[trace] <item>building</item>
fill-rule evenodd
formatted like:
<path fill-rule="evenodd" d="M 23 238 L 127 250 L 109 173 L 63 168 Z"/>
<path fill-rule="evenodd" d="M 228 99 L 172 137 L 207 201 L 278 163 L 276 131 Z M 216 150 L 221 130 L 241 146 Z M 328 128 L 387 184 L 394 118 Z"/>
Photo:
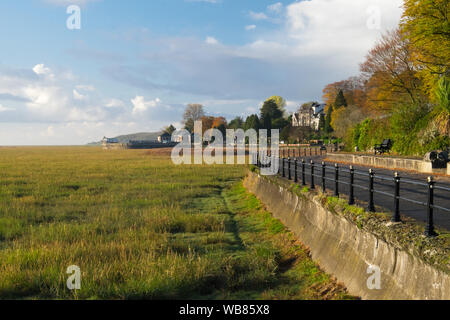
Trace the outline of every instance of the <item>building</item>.
<path fill-rule="evenodd" d="M 119 141 L 118 139 L 114 138 L 110 138 L 104 137 L 101 142 L 104 149 L 117 149 L 123 147 L 123 146 Z"/>
<path fill-rule="evenodd" d="M 166 132 L 164 133 L 159 136 L 158 137 L 158 142 L 161 143 L 166 144 L 171 142 L 172 138 L 172 136 L 168 133 Z"/>
<path fill-rule="evenodd" d="M 298 112 L 294 113 L 292 117 L 292 127 L 308 127 L 314 130 L 319 130 L 321 118 L 322 120 L 325 116 L 325 110 L 326 104 L 320 104 L 316 102 L 304 104 L 299 108 Z"/>

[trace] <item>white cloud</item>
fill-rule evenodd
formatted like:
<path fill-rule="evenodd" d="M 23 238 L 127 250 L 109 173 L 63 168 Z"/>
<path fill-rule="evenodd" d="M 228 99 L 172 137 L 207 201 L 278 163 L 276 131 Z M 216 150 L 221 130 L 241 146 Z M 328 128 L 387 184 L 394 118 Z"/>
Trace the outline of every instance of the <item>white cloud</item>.
<path fill-rule="evenodd" d="M 268 17 L 265 13 L 261 12 L 256 12 L 250 11 L 249 14 L 250 18 L 254 20 L 267 20 L 268 18 Z"/>
<path fill-rule="evenodd" d="M 12 111 L 16 109 L 12 108 L 4 107 L 4 106 L 0 104 L 0 112 Z"/>
<path fill-rule="evenodd" d="M 132 110 L 133 115 L 136 115 L 142 113 L 146 111 L 150 108 L 154 108 L 158 106 L 161 102 L 161 101 L 158 97 L 154 100 L 146 101 L 144 97 L 142 96 L 136 96 L 135 98 L 131 100 L 131 101 L 133 105 L 133 112 Z"/>
<path fill-rule="evenodd" d="M 84 95 L 83 95 L 80 93 L 75 89 L 73 91 L 73 97 L 75 100 L 79 100 L 81 101 L 86 99 L 87 97 Z"/>
<path fill-rule="evenodd" d="M 51 69 L 47 67 L 43 64 L 38 64 L 33 67 L 33 69 L 34 73 L 40 76 L 45 76 L 49 78 L 50 79 L 54 79 L 55 77 L 55 75 L 53 74 Z"/>
<path fill-rule="evenodd" d="M 208 36 L 205 41 L 205 43 L 212 45 L 215 45 L 219 43 L 219 41 L 213 37 Z"/>
<path fill-rule="evenodd" d="M 124 107 L 125 105 L 125 104 L 122 100 L 113 98 L 114 99 L 110 99 L 105 105 L 105 107 L 110 108 L 115 108 Z"/>
<path fill-rule="evenodd" d="M 293 3 L 287 7 L 287 24 L 289 36 L 298 42 L 297 48 L 303 55 L 324 54 L 345 54 L 348 60 L 355 64 L 359 62 L 380 36 L 382 32 L 396 27 L 401 19 L 403 0 L 381 0 L 377 1 L 381 14 L 381 30 L 372 30 L 367 27 L 367 22 L 370 16 L 367 12 L 368 8 L 373 6 L 373 0 L 314 0 Z"/>
<path fill-rule="evenodd" d="M 55 132 L 54 133 L 54 128 L 53 126 L 49 126 L 47 129 L 41 132 L 41 136 L 46 137 L 50 137 L 54 136 Z"/>
<path fill-rule="evenodd" d="M 78 85 L 77 84 L 76 89 L 80 90 L 89 91 L 91 92 L 96 90 L 94 86 L 90 85 Z"/>
<path fill-rule="evenodd" d="M 281 2 L 279 2 L 272 4 L 267 7 L 268 11 L 272 12 L 279 13 L 282 11 L 283 5 Z"/>
<path fill-rule="evenodd" d="M 246 27 L 245 25 L 245 30 L 249 31 L 254 30 L 256 29 L 256 25 L 247 25 Z"/>
<path fill-rule="evenodd" d="M 52 71 L 43 64 L 37 64 L 37 65 L 33 67 L 33 70 L 36 74 L 40 75 L 44 75 L 52 73 L 50 72 Z"/>

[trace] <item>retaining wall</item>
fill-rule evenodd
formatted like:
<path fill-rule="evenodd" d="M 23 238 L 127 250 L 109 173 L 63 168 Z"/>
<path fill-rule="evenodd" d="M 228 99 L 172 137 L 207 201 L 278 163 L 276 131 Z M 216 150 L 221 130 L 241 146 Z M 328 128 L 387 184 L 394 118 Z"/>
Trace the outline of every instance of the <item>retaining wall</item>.
<path fill-rule="evenodd" d="M 351 154 L 329 153 L 326 158 L 332 161 L 346 162 L 368 166 L 379 167 L 391 169 L 407 170 L 411 170 L 423 173 L 433 173 L 450 174 L 450 166 L 446 169 L 433 169 L 431 162 L 422 161 L 422 160 L 409 159 L 375 156 L 361 155 Z"/>
<path fill-rule="evenodd" d="M 450 299 L 450 278 L 448 274 L 427 264 L 420 259 L 378 238 L 373 234 L 367 231 L 359 229 L 356 224 L 335 213 L 328 210 L 315 198 L 310 194 L 298 195 L 288 190 L 289 185 L 257 174 L 250 172 L 244 182 L 244 186 L 265 204 L 267 208 L 274 216 L 282 221 L 311 251 L 312 258 L 327 272 L 334 275 L 337 279 L 345 284 L 351 294 L 359 296 L 365 299 L 395 300 L 402 299 Z M 370 290 L 367 285 L 367 281 L 370 276 L 367 272 L 369 265 L 379 266 L 381 273 L 381 289 Z"/>

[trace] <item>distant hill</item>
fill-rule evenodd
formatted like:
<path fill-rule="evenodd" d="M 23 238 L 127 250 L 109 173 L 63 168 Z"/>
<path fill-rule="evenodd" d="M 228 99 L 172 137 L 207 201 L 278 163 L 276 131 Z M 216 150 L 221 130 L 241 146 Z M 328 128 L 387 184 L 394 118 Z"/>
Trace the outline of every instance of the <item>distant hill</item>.
<path fill-rule="evenodd" d="M 120 143 L 127 143 L 132 140 L 135 141 L 156 141 L 158 140 L 158 136 L 162 134 L 162 132 L 152 132 L 148 133 L 145 132 L 141 133 L 137 133 L 125 135 L 123 135 L 115 137 L 107 137 L 109 138 L 113 138 L 117 139 Z M 101 145 L 101 141 L 97 141 L 99 142 L 94 142 L 87 144 L 90 145 Z"/>

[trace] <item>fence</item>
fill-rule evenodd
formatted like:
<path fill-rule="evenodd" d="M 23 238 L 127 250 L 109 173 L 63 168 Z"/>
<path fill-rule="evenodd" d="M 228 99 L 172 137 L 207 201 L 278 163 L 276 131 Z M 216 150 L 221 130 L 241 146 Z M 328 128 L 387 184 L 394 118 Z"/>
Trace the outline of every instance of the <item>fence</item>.
<path fill-rule="evenodd" d="M 326 193 L 327 185 L 327 181 L 333 185 L 334 196 L 340 197 L 340 185 L 347 185 L 349 189 L 348 201 L 349 205 L 355 205 L 355 188 L 361 189 L 366 191 L 368 196 L 368 212 L 375 212 L 374 194 L 380 194 L 392 198 L 394 203 L 392 222 L 401 222 L 400 213 L 400 200 L 426 207 L 427 223 L 425 231 L 426 236 L 431 237 L 436 236 L 434 224 L 434 211 L 435 209 L 450 213 L 450 209 L 435 204 L 434 190 L 450 191 L 448 187 L 436 185 L 432 177 L 428 177 L 426 182 L 416 181 L 409 179 L 403 179 L 396 171 L 393 177 L 378 174 L 372 169 L 366 172 L 355 170 L 353 166 L 346 167 L 340 167 L 337 163 L 332 166 L 323 162 L 318 165 L 312 160 L 308 163 L 304 159 L 292 158 L 283 158 L 283 152 L 280 152 L 280 156 L 268 156 L 262 153 L 254 156 L 254 163 L 257 163 L 258 167 L 264 167 L 277 168 L 271 165 L 273 161 L 279 161 L 278 172 L 271 172 L 296 183 L 300 183 L 304 186 L 308 185 L 306 179 L 308 175 L 310 189 L 316 189 L 316 183 L 315 178 L 319 179 L 322 192 Z M 423 202 L 407 198 L 400 196 L 401 188 L 402 184 L 412 185 L 416 187 L 423 187 L 427 195 L 427 201 Z M 393 193 L 375 189 L 374 184 L 376 180 L 392 183 L 394 189 Z M 355 183 L 355 177 L 363 177 L 368 181 L 366 186 Z M 332 171 L 331 177 L 327 175 L 327 169 Z M 348 182 L 343 179 L 344 173 L 348 179 Z M 321 174 L 316 174 L 318 170 Z"/>
<path fill-rule="evenodd" d="M 336 151 L 334 146 L 327 146 L 323 145 L 325 146 L 307 146 L 309 147 L 302 146 L 296 147 L 298 148 L 286 147 L 280 146 L 279 151 L 279 157 L 281 158 L 294 157 L 305 157 L 320 156 L 325 155 L 329 152 L 331 152 Z"/>

